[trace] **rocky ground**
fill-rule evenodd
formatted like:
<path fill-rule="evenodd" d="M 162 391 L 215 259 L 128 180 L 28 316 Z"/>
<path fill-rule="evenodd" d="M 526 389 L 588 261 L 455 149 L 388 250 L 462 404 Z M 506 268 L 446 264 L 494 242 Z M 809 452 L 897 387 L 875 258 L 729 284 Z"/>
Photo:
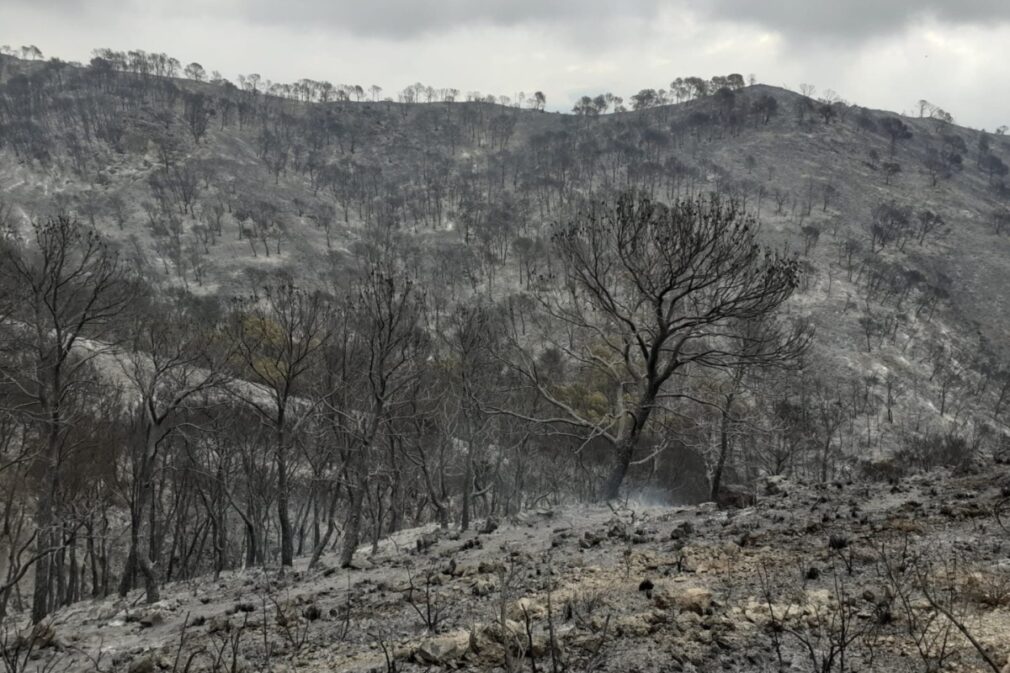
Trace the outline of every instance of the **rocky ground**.
<path fill-rule="evenodd" d="M 721 512 L 711 505 L 675 508 L 624 503 L 619 507 L 574 506 L 530 512 L 509 522 L 488 521 L 466 533 L 425 528 L 403 532 L 382 543 L 374 555 L 362 549 L 357 569 L 341 570 L 325 566 L 309 572 L 304 564 L 283 574 L 275 570 L 250 570 L 169 585 L 160 604 L 145 606 L 140 595 L 80 604 L 63 610 L 33 636 L 8 628 L 5 640 L 7 671 L 211 671 L 219 673 L 309 671 L 623 671 L 1010 671 L 1010 535 L 995 516 L 1010 494 L 1010 469 L 979 476 L 924 475 L 897 483 L 804 485 L 773 478 L 764 483 L 754 506 Z"/>

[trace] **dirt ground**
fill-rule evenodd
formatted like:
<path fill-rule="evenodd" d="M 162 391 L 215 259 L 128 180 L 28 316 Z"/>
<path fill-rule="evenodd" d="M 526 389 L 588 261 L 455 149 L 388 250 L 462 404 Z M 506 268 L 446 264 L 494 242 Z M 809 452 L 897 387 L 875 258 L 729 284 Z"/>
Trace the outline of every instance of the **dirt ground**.
<path fill-rule="evenodd" d="M 511 521 L 485 521 L 469 532 L 428 528 L 403 531 L 382 542 L 376 555 L 360 549 L 354 569 L 342 570 L 325 564 L 309 573 L 304 560 L 292 570 L 245 570 L 166 586 L 160 604 L 144 605 L 140 594 L 78 604 L 60 611 L 33 639 L 8 631 L 7 652 L 20 653 L 26 665 L 16 671 L 71 671 L 362 672 L 450 670 L 650 672 L 683 671 L 1010 671 L 1010 537 L 993 514 L 1010 493 L 1010 471 L 980 476 L 925 475 L 897 483 L 805 485 L 774 478 L 765 483 L 754 507 L 719 512 L 712 504 L 676 508 L 649 506 L 631 501 L 611 506 L 573 506 L 529 512 Z"/>

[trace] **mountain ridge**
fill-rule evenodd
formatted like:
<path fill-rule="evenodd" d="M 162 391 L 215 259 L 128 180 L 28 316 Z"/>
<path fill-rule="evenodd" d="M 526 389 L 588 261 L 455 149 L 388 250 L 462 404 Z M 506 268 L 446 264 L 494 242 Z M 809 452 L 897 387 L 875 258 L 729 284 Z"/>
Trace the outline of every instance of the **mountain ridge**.
<path fill-rule="evenodd" d="M 682 103 L 595 117 L 522 110 L 485 102 L 415 103 L 360 101 L 304 103 L 210 83 L 13 60 L 35 76 L 18 84 L 9 59 L 2 94 L 8 102 L 0 185 L 22 228 L 47 212 L 70 210 L 95 225 L 163 285 L 209 296 L 242 295 L 259 284 L 290 280 L 328 288 L 376 238 L 392 233 L 419 263 L 420 277 L 433 292 L 444 282 L 499 298 L 529 289 L 531 279 L 548 267 L 548 229 L 589 193 L 635 187 L 663 200 L 711 190 L 728 194 L 758 214 L 767 243 L 799 250 L 809 273 L 788 310 L 812 318 L 821 333 L 816 356 L 857 378 L 897 371 L 917 391 L 916 415 L 938 406 L 935 358 L 949 359 L 966 389 L 984 389 L 1003 365 L 1001 337 L 1010 327 L 1010 243 L 992 228 L 1008 202 L 998 167 L 1008 155 L 1008 140 L 940 121 L 813 100 L 779 87 L 759 84 Z M 51 101 L 31 132 L 18 128 L 15 99 Z M 876 239 L 876 217 L 891 217 L 897 240 Z M 918 219 L 928 211 L 941 220 L 918 241 Z M 1001 419 L 984 420 L 982 399 L 967 404 L 977 418 L 1003 432 Z M 39 157 L 17 149 L 21 133 L 44 149 Z M 61 108 L 71 102 L 94 110 L 92 119 Z M 980 166 L 991 155 L 997 172 L 986 175 Z M 959 412 L 940 427 L 959 427 Z M 888 137 L 892 119 L 904 126 Z"/>

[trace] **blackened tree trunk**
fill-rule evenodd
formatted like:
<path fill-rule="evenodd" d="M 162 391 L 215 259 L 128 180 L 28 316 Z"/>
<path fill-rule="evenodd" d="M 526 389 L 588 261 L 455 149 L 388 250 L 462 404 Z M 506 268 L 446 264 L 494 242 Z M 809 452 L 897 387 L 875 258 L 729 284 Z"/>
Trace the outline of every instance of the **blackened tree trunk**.
<path fill-rule="evenodd" d="M 284 427 L 284 413 L 283 409 L 278 413 L 277 430 L 276 461 L 277 469 L 277 502 L 280 539 L 281 543 L 281 560 L 282 566 L 289 567 L 293 564 L 294 553 L 293 540 L 293 532 L 290 517 L 290 495 L 288 473 L 287 447 L 285 442 Z"/>
<path fill-rule="evenodd" d="M 730 451 L 730 427 L 732 420 L 733 395 L 729 394 L 726 399 L 726 404 L 720 411 L 720 420 L 719 451 L 711 482 L 710 500 L 714 502 L 719 501 L 723 478 Z"/>

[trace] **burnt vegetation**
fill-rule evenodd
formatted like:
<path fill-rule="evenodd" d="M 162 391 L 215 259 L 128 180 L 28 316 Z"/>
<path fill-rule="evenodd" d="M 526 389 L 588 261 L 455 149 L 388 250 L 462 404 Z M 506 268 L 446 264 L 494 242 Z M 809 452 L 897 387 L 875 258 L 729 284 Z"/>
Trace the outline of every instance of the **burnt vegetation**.
<path fill-rule="evenodd" d="M 542 92 L 507 97 L 414 85 L 385 98 L 380 87 L 309 81 L 278 85 L 247 74 L 234 83 L 161 54 L 98 50 L 89 64 L 69 64 L 29 50 L 0 63 L 0 254 L 0 617 L 27 611 L 34 625 L 75 602 L 116 594 L 156 605 L 167 583 L 244 568 L 360 568 L 391 534 L 421 525 L 485 533 L 531 509 L 657 493 L 662 500 L 753 507 L 759 480 L 774 474 L 821 484 L 892 480 L 939 468 L 966 474 L 1006 460 L 1010 368 L 998 336 L 1007 326 L 1001 279 L 979 293 L 968 260 L 998 278 L 1006 252 L 1010 207 L 1004 137 L 956 127 L 949 113 L 920 100 L 918 118 L 866 110 L 804 85 L 800 94 L 747 82 L 739 75 L 678 78 L 668 88 L 581 98 L 570 116 L 547 112 Z M 963 587 L 921 555 L 898 559 L 896 546 L 872 550 L 882 592 L 868 609 L 844 584 L 861 563 L 842 538 L 831 538 L 829 596 L 799 623 L 777 609 L 786 602 L 774 580 L 762 575 L 768 638 L 779 659 L 790 638 L 814 671 L 845 670 L 855 648 L 866 665 L 885 626 L 899 614 L 927 671 L 943 670 L 955 632 L 972 639 Z M 487 591 L 501 594 L 492 639 L 507 670 L 593 670 L 602 665 L 613 628 L 585 597 L 569 596 L 550 605 L 548 644 L 538 642 L 530 612 L 508 615 L 517 568 L 502 566 Z M 409 568 L 406 601 L 426 631 L 436 635 L 453 607 L 443 598 L 441 569 Z M 320 613 L 263 590 L 260 611 L 280 624 L 288 652 L 301 650 Z M 176 659 L 174 671 L 206 659 L 214 670 L 240 670 L 239 654 L 265 619 L 217 633 L 216 647 Z M 553 629 L 566 612 L 596 633 L 571 661 L 561 654 Z M 10 671 L 21 671 L 38 643 L 18 635 L 17 647 L 0 644 Z M 398 670 L 392 637 L 373 624 L 388 670 Z M 335 615 L 344 640 L 353 629 L 351 591 Z M 982 660 L 996 671 L 995 655 L 972 641 Z M 622 534 L 631 571 L 633 525 Z M 995 517 L 1005 527 L 1005 499 Z"/>

